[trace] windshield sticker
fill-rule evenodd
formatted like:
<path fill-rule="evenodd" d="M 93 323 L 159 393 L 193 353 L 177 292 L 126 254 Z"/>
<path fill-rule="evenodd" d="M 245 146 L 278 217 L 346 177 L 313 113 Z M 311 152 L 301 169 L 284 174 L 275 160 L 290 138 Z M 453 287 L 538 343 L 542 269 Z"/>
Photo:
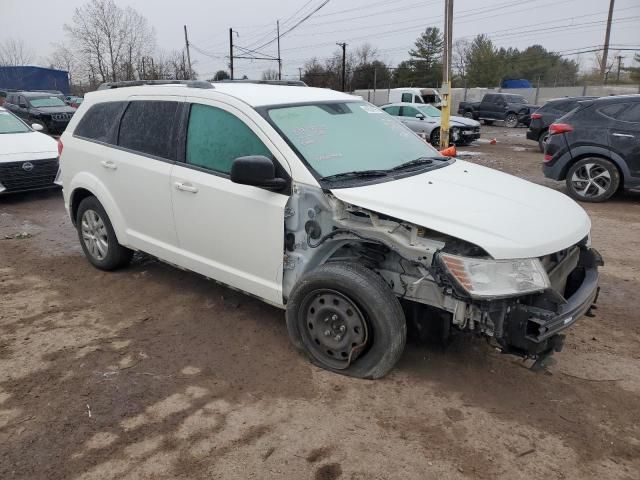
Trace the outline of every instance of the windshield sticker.
<path fill-rule="evenodd" d="M 368 105 L 362 105 L 359 107 L 368 113 L 379 114 L 383 113 L 384 112 L 380 109 L 374 106 Z"/>
<path fill-rule="evenodd" d="M 294 129 L 292 133 L 296 138 L 301 145 L 311 145 L 316 143 L 328 132 L 325 126 L 319 125 L 321 126 L 313 126 L 299 127 Z"/>
<path fill-rule="evenodd" d="M 316 160 L 321 161 L 331 160 L 344 157 L 342 153 L 327 153 L 329 154 L 324 154 L 319 156 Z"/>

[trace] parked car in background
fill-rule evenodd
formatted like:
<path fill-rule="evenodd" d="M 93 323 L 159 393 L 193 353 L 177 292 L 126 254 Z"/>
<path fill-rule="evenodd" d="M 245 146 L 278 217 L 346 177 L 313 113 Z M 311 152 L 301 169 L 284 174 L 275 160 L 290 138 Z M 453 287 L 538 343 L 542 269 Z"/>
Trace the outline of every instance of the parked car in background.
<path fill-rule="evenodd" d="M 185 82 L 181 85 L 135 86 L 90 92 L 62 137 L 61 166 L 64 200 L 87 260 L 99 269 L 112 270 L 127 265 L 136 249 L 236 288 L 286 310 L 287 326 L 293 345 L 324 369 L 356 377 L 378 378 L 389 372 L 401 356 L 406 341 L 407 319 L 484 336 L 500 351 L 539 359 L 562 349 L 564 331 L 590 309 L 597 296 L 599 255 L 590 245 L 590 221 L 584 210 L 566 195 L 489 168 L 443 156 L 406 127 L 371 104 L 347 94 L 319 88 L 229 83 Z"/>
<path fill-rule="evenodd" d="M 435 147 L 439 148 L 440 141 L 441 111 L 433 105 L 423 105 L 412 103 L 396 103 L 384 106 L 381 109 L 389 114 L 396 117 L 413 131 L 423 136 Z M 475 120 L 462 117 L 452 116 L 450 119 L 450 143 L 457 145 L 467 145 L 480 137 L 480 124 Z"/>
<path fill-rule="evenodd" d="M 4 106 L 13 113 L 23 119 L 27 124 L 37 124 L 41 126 L 43 133 L 58 134 L 63 132 L 76 110 L 68 105 L 60 98 L 60 94 L 56 94 L 41 92 L 15 91 L 17 92 L 9 92 Z"/>
<path fill-rule="evenodd" d="M 58 170 L 58 142 L 49 136 L 38 132 L 40 125 L 36 124 L 30 126 L 7 110 L 0 106 L 0 194 L 31 190 L 52 188 L 58 186 L 54 183 Z"/>
<path fill-rule="evenodd" d="M 604 97 L 579 102 L 576 108 L 549 126 L 550 135 L 545 148 L 544 176 L 557 180 L 565 180 L 569 194 L 575 199 L 591 202 L 601 202 L 608 199 L 621 188 L 635 189 L 640 188 L 640 95 Z"/>
<path fill-rule="evenodd" d="M 378 106 L 382 106 L 392 103 L 407 103 L 430 104 L 440 108 L 442 103 L 442 99 L 437 89 L 429 88 L 403 87 L 405 88 L 381 89 L 367 89 L 353 91 L 354 95 L 360 96 L 365 100 Z"/>
<path fill-rule="evenodd" d="M 458 110 L 458 114 L 468 118 L 483 120 L 485 124 L 491 125 L 496 121 L 503 121 L 506 127 L 515 128 L 520 124 L 529 125 L 531 113 L 538 109 L 539 106 L 529 104 L 523 96 L 509 93 L 487 93 L 480 102 L 460 102 Z"/>
<path fill-rule="evenodd" d="M 544 153 L 544 148 L 549 135 L 548 129 L 551 124 L 570 111 L 577 107 L 579 101 L 594 99 L 599 97 L 589 96 L 583 96 L 579 97 L 567 97 L 550 100 L 537 110 L 531 114 L 531 121 L 526 134 L 526 138 L 537 142 L 539 146 L 540 151 Z"/>

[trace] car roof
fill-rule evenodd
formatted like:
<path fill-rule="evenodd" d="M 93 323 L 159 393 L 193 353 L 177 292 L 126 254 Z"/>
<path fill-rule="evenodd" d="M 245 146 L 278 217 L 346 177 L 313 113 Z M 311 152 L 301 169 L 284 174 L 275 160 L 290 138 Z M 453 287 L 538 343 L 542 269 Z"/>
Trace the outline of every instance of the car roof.
<path fill-rule="evenodd" d="M 234 97 L 254 107 L 322 102 L 349 101 L 358 101 L 362 98 L 328 89 L 309 87 L 261 84 L 247 83 L 215 83 L 212 88 L 194 88 L 181 84 L 151 85 L 133 86 L 124 88 L 104 89 L 86 94 L 94 101 L 104 98 L 112 98 L 125 99 L 133 95 L 191 95 L 203 98 L 216 98 L 220 93 Z"/>
<path fill-rule="evenodd" d="M 572 101 L 593 100 L 599 98 L 601 98 L 597 96 L 569 96 L 565 97 L 560 97 L 547 100 L 546 104 L 547 103 L 552 103 L 564 101 Z"/>
<path fill-rule="evenodd" d="M 386 104 L 381 107 L 382 108 L 393 106 L 410 106 L 414 107 L 419 106 L 426 106 L 428 105 L 433 107 L 434 108 L 438 108 L 433 106 L 432 104 L 426 103 L 406 102 L 396 102 L 394 103 Z"/>
<path fill-rule="evenodd" d="M 635 102 L 640 101 L 640 94 L 631 94 L 627 95 L 620 95 L 604 96 L 591 100 L 595 103 L 600 104 L 608 103 L 629 102 L 627 101 Z"/>

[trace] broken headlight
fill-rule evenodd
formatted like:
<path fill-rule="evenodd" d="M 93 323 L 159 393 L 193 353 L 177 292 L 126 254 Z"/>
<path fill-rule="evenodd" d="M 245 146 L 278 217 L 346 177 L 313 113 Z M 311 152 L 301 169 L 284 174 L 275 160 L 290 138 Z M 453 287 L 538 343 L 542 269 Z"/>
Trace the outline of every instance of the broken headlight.
<path fill-rule="evenodd" d="M 463 288 L 470 296 L 478 298 L 505 297 L 526 294 L 546 290 L 550 285 L 549 280 L 544 268 L 537 258 L 506 260 L 496 260 L 475 258 L 441 253 L 440 258 L 443 265 L 459 286 Z"/>

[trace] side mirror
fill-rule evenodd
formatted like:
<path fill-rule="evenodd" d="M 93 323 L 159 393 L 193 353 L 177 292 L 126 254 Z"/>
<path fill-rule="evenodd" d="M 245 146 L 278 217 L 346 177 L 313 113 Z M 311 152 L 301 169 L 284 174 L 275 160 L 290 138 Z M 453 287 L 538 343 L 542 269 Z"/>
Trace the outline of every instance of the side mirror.
<path fill-rule="evenodd" d="M 272 159 L 265 156 L 257 155 L 240 157 L 236 158 L 232 163 L 230 177 L 232 182 L 236 183 L 261 187 L 276 191 L 284 189 L 287 184 L 286 179 L 275 177 L 275 165 Z"/>
<path fill-rule="evenodd" d="M 41 124 L 33 123 L 32 125 L 31 123 L 31 128 L 36 131 L 41 131 L 43 130 L 43 126 Z"/>
<path fill-rule="evenodd" d="M 420 120 L 424 120 L 425 116 L 423 114 L 419 113 L 414 116 Z"/>

